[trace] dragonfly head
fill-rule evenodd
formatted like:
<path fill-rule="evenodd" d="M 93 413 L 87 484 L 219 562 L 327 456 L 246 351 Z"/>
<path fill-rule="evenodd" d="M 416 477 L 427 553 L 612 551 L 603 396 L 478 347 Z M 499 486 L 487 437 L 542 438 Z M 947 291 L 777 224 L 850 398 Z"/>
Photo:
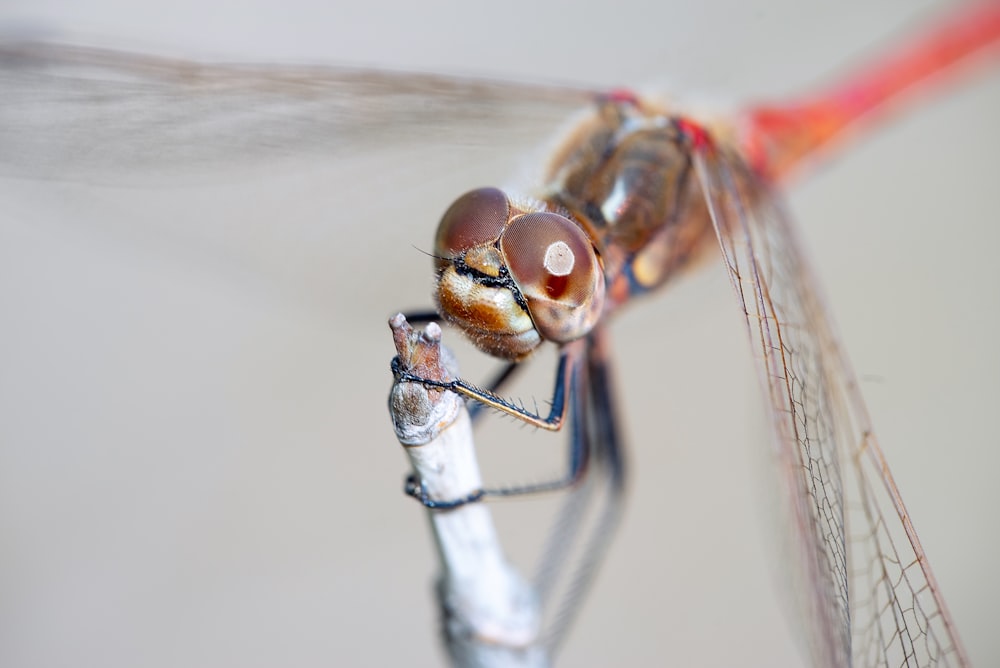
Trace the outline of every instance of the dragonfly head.
<path fill-rule="evenodd" d="M 516 360 L 526 357 L 544 340 L 565 343 L 584 336 L 593 328 L 604 306 L 605 282 L 601 259 L 590 238 L 579 225 L 563 215 L 513 204 L 504 192 L 495 188 L 480 188 L 458 198 L 445 213 L 436 232 L 435 251 L 437 271 L 436 299 L 441 315 L 464 330 L 481 350 L 500 358 Z"/>

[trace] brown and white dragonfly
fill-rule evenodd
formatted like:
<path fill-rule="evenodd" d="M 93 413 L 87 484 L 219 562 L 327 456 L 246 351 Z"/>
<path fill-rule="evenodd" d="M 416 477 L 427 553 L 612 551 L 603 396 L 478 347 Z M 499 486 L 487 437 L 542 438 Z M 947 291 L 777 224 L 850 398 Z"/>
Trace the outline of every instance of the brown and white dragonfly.
<path fill-rule="evenodd" d="M 398 379 L 456 391 L 480 403 L 543 428 L 559 429 L 572 414 L 570 471 L 564 478 L 517 488 L 477 491 L 461 499 L 431 499 L 416 480 L 407 490 L 431 508 L 447 508 L 493 496 L 508 496 L 573 486 L 589 477 L 604 476 L 609 500 L 597 532 L 610 531 L 626 484 L 622 448 L 608 369 L 610 350 L 601 324 L 630 299 L 661 287 L 720 250 L 743 313 L 771 408 L 775 442 L 794 541 L 802 600 L 817 665 L 967 665 L 968 659 L 878 442 L 855 376 L 841 348 L 798 238 L 773 188 L 791 170 L 857 120 L 877 110 L 922 81 L 1000 39 L 1000 5 L 970 11 L 824 95 L 782 107 L 753 108 L 729 124 L 704 125 L 624 90 L 599 97 L 558 147 L 533 198 L 515 197 L 495 188 L 477 188 L 456 200 L 441 219 L 435 243 L 438 313 L 465 332 L 482 351 L 510 362 L 495 384 L 485 390 L 463 380 L 432 380 L 394 366 Z M 496 389 L 544 340 L 561 348 L 550 412 L 544 417 L 496 394 Z"/>
<path fill-rule="evenodd" d="M 814 106 L 751 110 L 741 118 L 704 124 L 639 97 L 618 93 L 601 97 L 582 122 L 586 128 L 552 164 L 544 189 L 525 199 L 486 189 L 460 199 L 452 211 L 471 208 L 481 216 L 480 200 L 488 201 L 489 235 L 451 233 L 446 225 L 437 251 L 445 274 L 459 257 L 464 266 L 454 274 L 474 278 L 477 286 L 502 279 L 518 307 L 527 307 L 531 322 L 516 333 L 564 344 L 565 368 L 593 380 L 569 395 L 572 406 L 600 406 L 609 399 L 598 381 L 604 360 L 599 322 L 633 296 L 666 283 L 687 266 L 708 260 L 719 248 L 740 300 L 773 411 L 777 450 L 784 474 L 815 651 L 830 665 L 844 665 L 850 652 L 859 664 L 924 665 L 935 659 L 958 666 L 964 662 L 961 646 L 879 451 L 855 379 L 841 351 L 817 286 L 774 188 L 794 164 L 868 109 L 828 105 L 840 92 Z M 4 89 L 14 92 L 0 114 L 0 148 L 25 174 L 87 180 L 102 169 L 127 172 L 131 165 L 202 162 L 209 172 L 218 153 L 265 154 L 277 146 L 288 152 L 350 150 L 358 136 L 381 132 L 381 141 L 392 144 L 394 126 L 421 125 L 446 138 L 448 119 L 465 115 L 486 124 L 546 104 L 587 103 L 588 92 L 335 70 L 226 68 L 87 50 L 18 47 L 3 51 Z M 527 215 L 553 222 L 562 236 L 529 241 L 527 248 L 553 248 L 550 277 L 539 294 L 531 294 L 515 273 L 521 234 L 502 240 L 508 226 Z M 565 294 L 590 307 L 574 331 L 557 331 L 561 316 L 544 330 L 533 303 L 543 295 Z M 236 110 L 249 107 L 281 118 L 266 137 L 241 135 Z M 881 100 L 931 72 L 929 65 L 895 80 L 896 65 L 887 64 L 888 85 L 868 71 Z M 485 341 L 481 347 L 508 359 L 522 359 L 527 351 Z M 614 462 L 616 439 L 590 442 L 607 462 Z M 506 257 L 491 257 L 471 272 L 472 256 L 488 256 L 495 241 Z M 608 180 L 592 179 L 600 162 L 617 163 Z M 948 29 L 961 51 L 971 51 L 975 40 Z M 992 9 L 972 23 L 980 27 L 995 25 Z M 613 485 L 619 485 L 620 471 L 615 465 L 603 467 Z M 606 416 L 605 430 L 614 432 L 611 410 L 594 412 Z M 467 388 L 468 393 L 503 409 L 505 405 Z M 464 215 L 445 218 L 454 228 L 465 223 Z M 450 309 L 454 320 L 463 320 L 461 307 Z M 590 290 L 567 289 L 580 279 Z M 921 42 L 916 53 L 929 53 L 928 42 Z M 217 122 L 228 109 L 224 133 Z"/>

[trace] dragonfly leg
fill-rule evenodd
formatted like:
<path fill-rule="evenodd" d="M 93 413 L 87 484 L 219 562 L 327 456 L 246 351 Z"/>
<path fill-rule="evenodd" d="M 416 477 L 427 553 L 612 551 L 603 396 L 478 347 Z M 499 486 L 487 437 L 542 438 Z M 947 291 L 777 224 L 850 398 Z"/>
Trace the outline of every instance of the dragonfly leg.
<path fill-rule="evenodd" d="M 489 407 L 522 420 L 531 425 L 552 431 L 561 429 L 566 412 L 566 376 L 569 353 L 564 351 L 560 356 L 557 369 L 556 380 L 549 413 L 545 417 L 530 411 L 519 405 L 488 390 L 480 388 L 459 378 L 447 381 L 424 378 L 402 367 L 398 357 L 393 359 L 392 370 L 398 382 L 416 382 L 428 387 L 451 391 L 484 404 Z M 503 371 L 499 380 L 502 385 L 511 372 Z"/>
<path fill-rule="evenodd" d="M 444 510 L 456 508 L 466 504 L 480 501 L 486 493 L 484 489 L 477 490 L 461 498 L 449 500 L 437 500 L 430 497 L 423 482 L 414 474 L 411 474 L 407 476 L 404 486 L 404 492 L 408 495 L 416 499 L 427 508 Z"/>
<path fill-rule="evenodd" d="M 504 387 L 522 366 L 520 362 L 509 362 L 502 367 L 486 386 L 489 393 L 495 394 Z M 478 401 L 473 401 L 467 406 L 474 425 L 484 414 L 485 404 Z"/>
<path fill-rule="evenodd" d="M 486 386 L 486 391 L 490 394 L 496 394 L 513 376 L 522 365 L 518 362 L 510 362 L 505 364 L 497 374 Z M 433 322 L 442 321 L 440 314 L 433 310 L 416 311 L 404 314 L 405 319 L 412 324 L 416 323 L 423 324 Z M 475 400 L 468 407 L 471 418 L 474 424 L 482 417 L 485 404 Z"/>
<path fill-rule="evenodd" d="M 535 579 L 536 589 L 546 606 L 552 605 L 555 613 L 547 631 L 545 643 L 552 657 L 558 652 L 606 553 L 612 536 L 621 519 L 626 478 L 623 443 L 619 431 L 614 396 L 613 380 L 608 366 L 610 350 L 605 329 L 599 328 L 589 336 L 586 358 L 576 391 L 572 393 L 573 463 L 579 470 L 580 483 L 571 492 L 552 531 Z M 584 522 L 590 516 L 594 521 Z"/>
<path fill-rule="evenodd" d="M 596 458 L 601 468 L 607 472 L 612 489 L 618 494 L 624 487 L 624 467 L 622 447 L 616 419 L 616 411 L 611 394 L 612 384 L 606 361 L 606 351 L 601 335 L 594 334 L 589 342 L 586 357 L 586 375 L 582 377 L 577 373 L 575 367 L 570 370 L 571 400 L 573 407 L 569 412 L 571 418 L 570 461 L 567 473 L 562 477 L 538 483 L 483 490 L 485 497 L 514 496 L 553 491 L 573 487 L 587 475 L 592 454 Z"/>
<path fill-rule="evenodd" d="M 562 424 L 567 412 L 567 382 L 574 383 L 575 365 L 581 356 L 571 348 L 560 355 L 552 398 L 552 405 L 549 415 L 545 417 L 532 413 L 493 393 L 473 386 L 460 379 L 445 381 L 421 378 L 403 369 L 398 359 L 393 361 L 393 371 L 397 378 L 405 382 L 418 382 L 427 386 L 455 391 L 480 403 L 515 416 L 529 423 L 557 430 Z M 536 484 L 493 489 L 481 489 L 459 499 L 439 500 L 430 498 L 421 482 L 413 475 L 408 476 L 404 488 L 405 493 L 415 498 L 428 508 L 447 509 L 478 501 L 490 496 L 513 496 L 558 490 L 572 485 L 583 477 L 587 458 L 578 436 L 582 431 L 575 426 L 571 440 L 571 462 L 569 474 L 559 479 Z M 513 363 L 505 366 L 493 381 L 491 387 L 499 387 L 511 377 L 518 365 Z"/>
<path fill-rule="evenodd" d="M 566 474 L 557 478 L 541 482 L 522 485 L 482 489 L 482 497 L 511 497 L 557 491 L 573 487 L 584 478 L 588 470 L 589 454 L 586 441 L 582 437 L 581 432 L 574 428 L 570 438 L 570 465 Z"/>
<path fill-rule="evenodd" d="M 404 492 L 417 500 L 426 507 L 436 509 L 450 509 L 492 497 L 511 497 L 557 491 L 575 486 L 586 475 L 589 458 L 588 448 L 579 431 L 575 430 L 570 442 L 570 468 L 567 474 L 557 479 L 532 484 L 495 488 L 483 488 L 459 499 L 441 500 L 433 499 L 428 495 L 422 482 L 413 473 L 407 476 L 404 486 Z"/>

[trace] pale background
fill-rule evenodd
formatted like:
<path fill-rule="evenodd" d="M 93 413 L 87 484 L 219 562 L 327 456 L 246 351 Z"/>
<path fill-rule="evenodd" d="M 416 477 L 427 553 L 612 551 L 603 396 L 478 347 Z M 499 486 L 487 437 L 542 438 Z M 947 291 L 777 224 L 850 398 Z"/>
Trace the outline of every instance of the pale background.
<path fill-rule="evenodd" d="M 430 270 L 425 256 L 437 218 L 452 198 L 472 186 L 505 182 L 524 146 L 482 149 L 475 165 L 423 161 L 416 152 L 369 161 L 347 173 L 310 164 L 270 176 L 263 170 L 194 189 L 88 187 L 3 179 L 0 193 L 0 665 L 11 668 L 78 666 L 430 666 L 441 664 L 430 587 L 435 567 L 422 511 L 399 492 L 406 463 L 391 434 L 385 407 L 392 350 L 385 320 L 395 310 L 428 304 Z M 993 72 L 893 124 L 793 190 L 790 202 L 818 265 L 894 471 L 974 662 L 984 666 L 1000 662 L 996 622 L 1000 439 L 994 418 L 1000 398 L 1000 315 L 996 191 L 1000 78 Z M 510 1 L 502 4 L 238 2 L 224 4 L 8 1 L 0 9 L 0 28 L 88 37 L 92 43 L 178 55 L 269 61 L 341 62 L 601 85 L 667 83 L 675 91 L 741 100 L 794 92 L 920 21 L 932 2 L 866 2 L 616 2 L 613 7 Z M 629 312 L 614 327 L 634 477 L 627 520 L 563 657 L 563 665 L 800 666 L 774 568 L 758 433 L 762 422 L 742 332 L 725 277 L 712 270 Z M 511 546 L 536 540 L 533 504 L 509 504 L 500 529 Z M 484 455 L 490 479 L 512 482 L 539 475 L 494 447 Z M 322 240 L 268 245 L 302 220 L 321 221 Z M 258 268 L 240 265 L 244 221 L 261 239 Z M 548 390 L 547 372 L 519 392 L 542 399 Z M 538 449 L 557 450 L 554 441 L 519 430 Z M 350 192 L 353 210 L 342 210 L 338 194 Z M 319 271 L 281 274 L 300 263 Z M 201 222 L 222 236 L 200 235 Z"/>

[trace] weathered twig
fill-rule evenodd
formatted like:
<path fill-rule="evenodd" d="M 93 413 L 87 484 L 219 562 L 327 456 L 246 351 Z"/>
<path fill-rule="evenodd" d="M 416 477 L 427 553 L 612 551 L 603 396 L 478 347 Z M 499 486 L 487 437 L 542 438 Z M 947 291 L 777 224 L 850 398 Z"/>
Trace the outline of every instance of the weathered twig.
<path fill-rule="evenodd" d="M 472 502 L 450 507 L 429 507 L 436 502 L 444 506 L 456 500 L 476 498 L 482 488 L 468 413 L 459 395 L 413 382 L 400 382 L 397 374 L 388 403 L 398 439 L 409 456 L 414 473 L 411 483 L 428 505 L 428 514 L 443 569 L 437 588 L 445 639 L 453 664 L 462 668 L 474 666 L 500 666 L 539 667 L 548 665 L 548 658 L 538 641 L 541 621 L 538 599 L 530 585 L 505 559 L 488 509 L 482 503 Z M 440 344 L 441 329 L 432 322 L 424 332 L 415 332 L 400 313 L 389 320 L 398 355 L 393 367 L 433 380 L 447 380 L 457 375 L 454 359 Z"/>

